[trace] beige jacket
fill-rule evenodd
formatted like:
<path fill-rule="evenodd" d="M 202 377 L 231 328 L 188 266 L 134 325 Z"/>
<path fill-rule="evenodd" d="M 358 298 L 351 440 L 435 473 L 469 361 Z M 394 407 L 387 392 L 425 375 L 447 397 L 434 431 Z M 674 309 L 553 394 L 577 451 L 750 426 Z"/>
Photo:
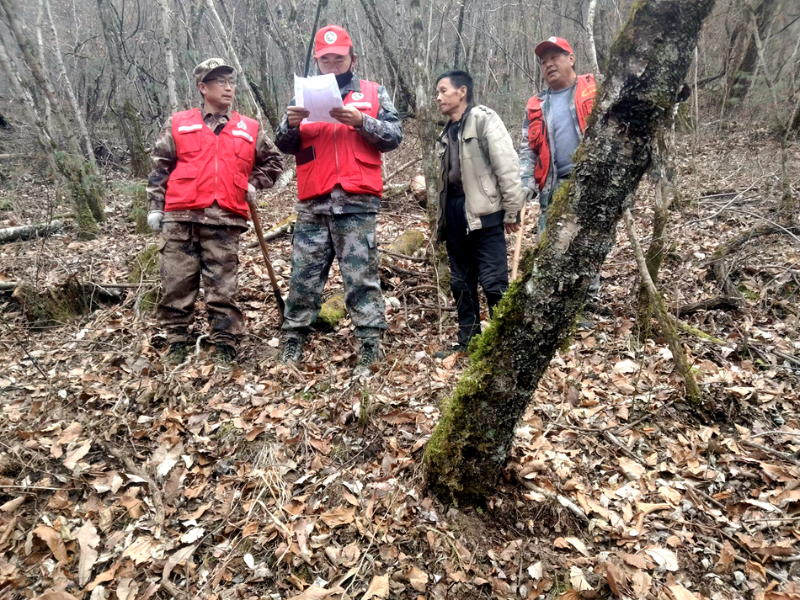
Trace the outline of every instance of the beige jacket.
<path fill-rule="evenodd" d="M 482 228 L 482 219 L 501 211 L 505 211 L 503 223 L 516 223 L 525 199 L 520 178 L 519 159 L 508 131 L 497 113 L 483 105 L 476 105 L 467 113 L 458 133 L 459 153 L 462 181 L 465 197 L 465 208 L 469 231 L 474 231 Z M 437 151 L 440 161 L 440 200 L 438 208 L 437 229 L 440 241 L 444 239 L 444 220 L 448 181 L 450 136 L 448 132 L 449 124 L 437 139 Z"/>

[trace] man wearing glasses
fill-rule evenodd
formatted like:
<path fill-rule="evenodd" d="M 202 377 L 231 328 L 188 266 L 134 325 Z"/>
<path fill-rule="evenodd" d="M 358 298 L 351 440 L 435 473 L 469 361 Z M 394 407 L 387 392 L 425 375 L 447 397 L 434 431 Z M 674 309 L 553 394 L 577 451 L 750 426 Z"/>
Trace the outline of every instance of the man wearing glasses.
<path fill-rule="evenodd" d="M 149 200 L 148 225 L 156 232 L 161 231 L 160 266 L 163 297 L 157 309 L 157 320 L 166 331 L 168 347 L 166 362 L 182 363 L 188 352 L 188 331 L 194 320 L 194 305 L 202 281 L 211 329 L 210 340 L 214 345 L 218 361 L 225 364 L 235 361 L 239 342 L 245 331 L 243 315 L 234 301 L 237 286 L 239 237 L 247 229 L 248 209 L 246 195 L 271 187 L 283 170 L 282 156 L 256 122 L 231 110 L 236 88 L 236 70 L 221 59 L 213 58 L 198 64 L 193 73 L 203 100 L 200 107 L 173 114 L 160 133 L 152 153 L 153 169 L 149 177 L 147 189 Z"/>

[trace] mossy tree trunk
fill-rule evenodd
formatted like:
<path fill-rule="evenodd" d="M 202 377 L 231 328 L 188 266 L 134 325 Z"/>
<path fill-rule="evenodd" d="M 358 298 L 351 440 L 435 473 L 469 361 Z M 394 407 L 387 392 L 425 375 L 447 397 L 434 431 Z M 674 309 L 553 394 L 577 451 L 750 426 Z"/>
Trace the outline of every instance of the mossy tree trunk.
<path fill-rule="evenodd" d="M 479 502 L 492 493 L 511 448 L 516 427 L 551 360 L 585 301 L 587 290 L 615 241 L 616 227 L 624 212 L 625 204 L 649 166 L 651 140 L 672 107 L 690 64 L 702 23 L 714 4 L 713 0 L 643 0 L 636 3 L 632 13 L 611 50 L 606 77 L 569 181 L 558 190 L 548 216 L 548 226 L 536 250 L 527 252 L 520 268 L 522 276 L 511 284 L 486 332 L 476 342 L 470 365 L 450 399 L 442 406 L 442 417 L 425 450 L 426 475 L 429 486 L 443 501 Z"/>

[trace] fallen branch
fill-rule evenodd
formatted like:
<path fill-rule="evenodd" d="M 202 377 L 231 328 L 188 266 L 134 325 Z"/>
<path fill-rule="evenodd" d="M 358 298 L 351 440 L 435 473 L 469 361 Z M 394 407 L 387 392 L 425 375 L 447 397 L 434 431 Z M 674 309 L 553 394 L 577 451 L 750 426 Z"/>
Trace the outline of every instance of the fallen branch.
<path fill-rule="evenodd" d="M 683 317 L 702 310 L 735 310 L 741 308 L 743 302 L 741 298 L 723 296 L 719 296 L 714 298 L 704 300 L 688 305 L 680 307 L 677 314 L 678 317 Z"/>
<path fill-rule="evenodd" d="M 289 232 L 293 231 L 297 218 L 297 214 L 295 212 L 272 228 L 264 232 L 264 241 L 267 242 L 277 238 Z M 260 243 L 257 239 L 249 242 L 244 245 L 245 248 L 255 248 L 259 247 Z"/>
<path fill-rule="evenodd" d="M 542 495 L 551 500 L 555 500 L 560 504 L 571 511 L 578 519 L 587 524 L 591 521 L 589 519 L 582 509 L 569 499 L 560 494 L 554 494 L 545 490 L 526 480 L 520 480 L 520 483 L 529 490 Z"/>
<path fill-rule="evenodd" d="M 793 232 L 799 231 L 798 227 L 793 225 L 785 226 L 772 222 L 765 222 L 729 240 L 718 247 L 713 254 L 713 269 L 715 277 L 720 284 L 726 296 L 737 298 L 742 296 L 739 291 L 729 278 L 730 273 L 727 267 L 725 258 L 739 250 L 747 243 L 759 237 L 778 234 L 790 236 L 797 239 Z"/>
<path fill-rule="evenodd" d="M 159 284 L 159 281 L 151 280 L 144 280 L 137 283 L 96 282 L 90 281 L 83 283 L 86 285 L 91 285 L 101 289 L 136 289 L 150 285 L 154 285 Z M 10 293 L 14 291 L 16 287 L 22 283 L 18 281 L 5 281 L 0 283 L 0 293 Z M 117 298 L 117 295 L 111 294 L 113 297 Z"/>
<path fill-rule="evenodd" d="M 702 400 L 702 395 L 688 364 L 681 342 L 674 325 L 666 308 L 663 298 L 656 288 L 650 276 L 644 255 L 635 232 L 633 219 L 630 209 L 626 209 L 624 215 L 626 230 L 639 268 L 642 281 L 645 285 L 657 318 L 671 350 L 676 368 L 684 380 L 687 395 L 691 402 L 697 404 Z"/>
<path fill-rule="evenodd" d="M 48 223 L 41 223 L 0 229 L 0 244 L 24 240 L 36 237 L 44 237 L 58 232 L 64 228 L 64 221 L 59 220 L 55 220 Z"/>
<path fill-rule="evenodd" d="M 398 174 L 408 168 L 416 164 L 422 160 L 422 154 L 404 164 L 394 171 L 384 179 L 384 185 Z"/>
<path fill-rule="evenodd" d="M 719 550 L 722 550 L 723 544 L 713 538 L 701 534 L 697 534 L 698 538 L 710 544 Z M 788 580 L 786 576 L 775 571 L 765 568 L 766 573 L 778 581 L 785 582 Z M 750 561 L 745 558 L 735 554 L 734 559 L 738 562 L 745 564 Z"/>
<path fill-rule="evenodd" d="M 746 440 L 741 440 L 742 444 L 755 448 L 765 453 L 800 467 L 800 461 L 794 455 L 787 453 L 778 451 L 768 447 Z"/>

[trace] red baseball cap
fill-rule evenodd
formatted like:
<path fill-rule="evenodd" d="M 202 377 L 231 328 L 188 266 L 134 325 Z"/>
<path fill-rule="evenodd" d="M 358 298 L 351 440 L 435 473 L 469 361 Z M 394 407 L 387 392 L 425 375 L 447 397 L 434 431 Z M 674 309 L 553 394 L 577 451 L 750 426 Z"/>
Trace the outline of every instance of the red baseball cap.
<path fill-rule="evenodd" d="M 346 31 L 341 27 L 334 25 L 329 25 L 322 28 L 316 33 L 315 40 L 315 59 L 327 54 L 347 55 L 353 46 L 352 40 Z"/>
<path fill-rule="evenodd" d="M 550 37 L 536 46 L 534 51 L 536 55 L 540 57 L 543 52 L 549 49 L 557 49 L 572 54 L 573 50 L 569 43 L 565 39 L 557 37 Z"/>

